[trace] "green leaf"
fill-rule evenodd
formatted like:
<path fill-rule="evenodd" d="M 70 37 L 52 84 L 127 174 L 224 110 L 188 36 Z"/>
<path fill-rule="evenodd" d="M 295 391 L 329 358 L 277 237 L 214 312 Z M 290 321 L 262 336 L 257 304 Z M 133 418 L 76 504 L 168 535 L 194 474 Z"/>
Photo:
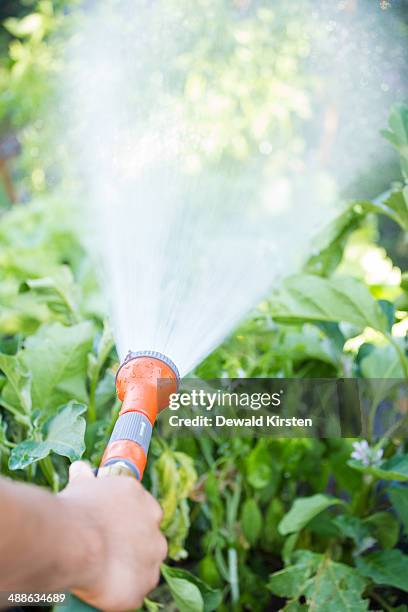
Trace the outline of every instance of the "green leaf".
<path fill-rule="evenodd" d="M 306 585 L 306 583 L 312 572 L 312 569 L 307 565 L 297 564 L 281 570 L 270 576 L 267 587 L 273 593 L 280 597 L 297 598 L 301 596 Z"/>
<path fill-rule="evenodd" d="M 152 471 L 153 488 L 163 510 L 163 516 L 161 527 L 169 541 L 169 556 L 174 559 L 184 558 L 187 554 L 183 547 L 184 542 L 187 536 L 190 524 L 187 497 L 191 492 L 195 484 L 197 478 L 192 459 L 182 452 L 176 452 L 166 449 L 155 462 Z"/>
<path fill-rule="evenodd" d="M 384 511 L 375 513 L 366 518 L 364 522 L 369 528 L 371 533 L 384 549 L 392 548 L 397 544 L 399 536 L 399 524 L 396 518 L 389 512 Z"/>
<path fill-rule="evenodd" d="M 360 225 L 364 218 L 366 213 L 365 207 L 360 202 L 353 202 L 349 207 L 336 218 L 327 226 L 326 225 L 320 235 L 316 238 L 318 253 L 310 257 L 305 267 L 305 272 L 325 276 L 332 274 L 342 259 L 345 245 L 351 233 Z"/>
<path fill-rule="evenodd" d="M 270 576 L 268 584 L 268 589 L 278 596 L 291 598 L 291 603 L 296 603 L 301 596 L 306 597 L 307 609 L 319 612 L 327 612 L 331 610 L 348 610 L 357 612 L 368 610 L 368 601 L 362 599 L 362 593 L 367 584 L 366 580 L 360 576 L 354 569 L 344 564 L 335 562 L 326 556 L 308 551 L 301 550 L 294 554 L 294 564 Z"/>
<path fill-rule="evenodd" d="M 284 535 L 299 531 L 310 521 L 317 515 L 328 507 L 339 504 L 345 504 L 342 500 L 323 494 L 318 494 L 308 497 L 299 498 L 295 500 L 291 508 L 283 518 L 279 524 L 278 529 L 281 534 Z"/>
<path fill-rule="evenodd" d="M 200 590 L 196 584 L 190 579 L 193 577 L 189 572 L 175 568 L 162 564 L 161 569 L 162 574 L 168 585 L 176 605 L 181 612 L 204 612 L 204 601 Z"/>
<path fill-rule="evenodd" d="M 92 349 L 93 327 L 89 322 L 84 322 L 70 327 L 64 326 L 58 323 L 42 326 L 35 334 L 28 338 L 25 348 L 21 353 L 21 358 L 26 367 L 32 374 L 32 393 L 33 407 L 46 413 L 73 399 L 86 404 L 88 397 L 86 387 L 87 354 Z"/>
<path fill-rule="evenodd" d="M 394 508 L 403 524 L 405 533 L 408 534 L 408 487 L 393 487 L 388 489 L 387 493 L 391 501 L 393 508 Z"/>
<path fill-rule="evenodd" d="M 172 567 L 162 564 L 161 569 L 164 576 L 167 582 L 170 575 L 173 580 L 175 578 L 187 581 L 196 586 L 200 593 L 203 601 L 203 612 L 211 612 L 217 609 L 221 603 L 222 599 L 222 593 L 220 590 L 212 588 L 198 577 L 183 569 Z"/>
<path fill-rule="evenodd" d="M 86 406 L 71 401 L 70 403 L 62 407 L 58 413 L 48 421 L 44 427 L 43 436 L 43 440 L 27 440 L 17 445 L 12 450 L 9 461 L 10 470 L 23 469 L 34 462 L 46 457 L 52 452 L 67 457 L 72 461 L 79 459 L 82 455 L 85 449 L 84 439 L 86 424 L 85 419 L 81 416 L 86 410 Z"/>
<path fill-rule="evenodd" d="M 272 478 L 279 477 L 275 467 L 272 465 L 270 453 L 265 440 L 261 439 L 256 444 L 246 459 L 246 474 L 249 484 L 256 489 L 261 489 L 267 486 Z"/>
<path fill-rule="evenodd" d="M 101 379 L 97 383 L 95 393 L 95 404 L 98 415 L 105 415 L 107 410 L 109 413 L 114 404 L 116 397 L 115 375 L 113 371 L 108 368 Z"/>
<path fill-rule="evenodd" d="M 146 608 L 148 612 L 159 612 L 160 609 L 163 608 L 163 605 L 157 602 L 151 600 L 147 598 L 144 598 L 143 604 L 145 608 Z"/>
<path fill-rule="evenodd" d="M 383 130 L 382 135 L 389 140 L 399 153 L 401 157 L 401 168 L 405 179 L 408 179 L 408 106 L 404 104 L 393 106 L 389 119 L 389 130 Z"/>
<path fill-rule="evenodd" d="M 368 355 L 361 360 L 360 366 L 362 375 L 366 378 L 376 379 L 391 378 L 402 379 L 406 377 L 400 360 L 398 354 L 393 346 L 388 344 L 383 346 L 374 346 Z"/>
<path fill-rule="evenodd" d="M 12 355 L 0 354 L 0 368 L 6 376 L 8 381 L 3 390 L 2 396 L 8 404 L 15 405 L 17 399 L 17 404 L 25 414 L 30 414 L 31 410 L 31 376 L 19 357 Z"/>
<path fill-rule="evenodd" d="M 376 584 L 392 586 L 408 592 L 408 555 L 404 555 L 400 550 L 388 550 L 371 553 L 359 558 L 356 561 L 357 568 L 362 575 L 372 579 Z"/>
<path fill-rule="evenodd" d="M 346 515 L 341 515 L 333 518 L 333 523 L 344 538 L 348 538 L 354 541 L 356 545 L 355 553 L 359 554 L 374 544 L 375 540 L 371 537 L 369 527 L 360 518 Z"/>
<path fill-rule="evenodd" d="M 341 352 L 336 349 L 331 336 L 330 340 L 325 333 L 324 333 L 314 325 L 304 324 L 300 331 L 294 331 L 289 328 L 284 334 L 282 343 L 279 348 L 280 354 L 285 355 L 295 363 L 305 361 L 309 359 L 318 360 L 331 365 L 337 368 L 340 364 Z"/>
<path fill-rule="evenodd" d="M 241 526 L 243 533 L 249 544 L 254 545 L 258 539 L 261 532 L 263 520 L 261 512 L 255 499 L 248 498 L 243 504 L 241 516 Z"/>
<path fill-rule="evenodd" d="M 52 276 L 26 280 L 26 286 L 39 297 L 42 302 L 46 303 L 49 309 L 58 314 L 67 314 L 76 320 L 78 308 L 77 304 L 78 296 L 78 290 L 75 284 L 72 273 L 69 267 L 65 265 L 57 269 Z"/>
<path fill-rule="evenodd" d="M 348 322 L 362 329 L 368 326 L 385 333 L 387 332 L 387 321 L 380 307 L 372 297 L 367 287 L 354 278 L 341 276 L 327 279 L 311 275 L 297 275 L 287 278 L 281 290 L 272 297 L 270 311 L 271 316 L 276 320 L 291 323 L 309 321 L 315 321 Z"/>
<path fill-rule="evenodd" d="M 371 475 L 378 479 L 401 481 L 408 481 L 408 454 L 403 455 L 396 455 L 385 461 L 379 466 L 364 466 L 360 461 L 354 460 L 349 460 L 348 465 L 353 468 L 360 471 Z"/>
<path fill-rule="evenodd" d="M 329 610 L 338 610 L 354 612 L 362 612 L 368 610 L 368 600 L 362 599 L 362 594 L 368 583 L 352 568 L 344 564 L 335 562 L 325 556 L 316 571 L 315 579 L 305 588 L 305 594 L 309 609 L 318 612 L 325 612 Z"/>
<path fill-rule="evenodd" d="M 357 203 L 367 212 L 371 212 L 377 214 L 385 215 L 401 226 L 403 230 L 408 230 L 408 208 L 405 190 L 394 191 L 383 201 L 378 200 L 374 202 L 368 201 L 364 201 Z"/>
<path fill-rule="evenodd" d="M 377 204 L 376 207 L 384 214 L 388 215 L 406 231 L 408 231 L 408 214 L 407 191 L 405 187 L 402 191 L 396 191 L 390 194 L 390 196 L 381 204 Z"/>
<path fill-rule="evenodd" d="M 102 336 L 99 339 L 96 349 L 96 354 L 92 353 L 88 355 L 88 377 L 92 381 L 98 378 L 100 372 L 114 345 L 114 341 L 111 329 L 105 320 Z"/>
<path fill-rule="evenodd" d="M 202 558 L 199 563 L 199 575 L 202 580 L 210 586 L 214 588 L 222 587 L 223 581 L 218 568 L 217 563 L 213 555 L 209 553 Z"/>

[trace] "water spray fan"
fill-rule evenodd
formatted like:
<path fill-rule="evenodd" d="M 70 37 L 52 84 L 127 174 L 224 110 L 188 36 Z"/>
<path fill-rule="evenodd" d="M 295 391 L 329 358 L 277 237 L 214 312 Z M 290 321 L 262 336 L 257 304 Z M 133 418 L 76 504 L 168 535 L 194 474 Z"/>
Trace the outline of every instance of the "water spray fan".
<path fill-rule="evenodd" d="M 141 481 L 146 464 L 153 427 L 158 413 L 168 406 L 170 395 L 178 390 L 180 376 L 176 365 L 165 355 L 159 352 L 151 351 L 129 352 L 117 371 L 116 380 L 116 388 L 118 397 L 122 404 L 119 415 L 102 458 L 98 476 L 113 475 L 128 475 Z"/>

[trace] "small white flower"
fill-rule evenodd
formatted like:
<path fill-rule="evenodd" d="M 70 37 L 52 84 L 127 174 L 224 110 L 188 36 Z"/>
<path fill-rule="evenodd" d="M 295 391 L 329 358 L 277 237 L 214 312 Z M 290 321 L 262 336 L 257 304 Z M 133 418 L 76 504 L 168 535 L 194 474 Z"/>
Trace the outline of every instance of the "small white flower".
<path fill-rule="evenodd" d="M 383 455 L 383 448 L 377 449 L 371 448 L 366 440 L 361 440 L 363 441 L 353 443 L 354 450 L 351 454 L 351 458 L 355 459 L 359 461 L 365 466 L 378 466 L 381 462 Z"/>

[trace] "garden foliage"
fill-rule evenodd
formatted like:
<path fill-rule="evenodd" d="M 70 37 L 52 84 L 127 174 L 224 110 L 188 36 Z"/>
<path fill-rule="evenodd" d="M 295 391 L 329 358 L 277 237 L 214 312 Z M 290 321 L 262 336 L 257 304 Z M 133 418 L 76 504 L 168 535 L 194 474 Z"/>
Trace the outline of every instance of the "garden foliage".
<path fill-rule="evenodd" d="M 378 440 L 372 418 L 366 441 L 345 439 L 264 439 L 201 437 L 168 441 L 154 434 L 144 483 L 159 498 L 164 510 L 162 528 L 169 540 L 169 561 L 162 569 L 163 582 L 145 603 L 146 610 L 175 609 L 185 612 L 220 610 L 353 610 L 404 610 L 408 589 L 408 446 L 397 429 Z M 113 338 L 105 317 L 105 307 L 91 265 L 77 237 L 68 208 L 57 193 L 38 195 L 29 204 L 18 205 L 2 215 L 0 229 L 0 464 L 2 475 L 59 490 L 66 484 L 68 463 L 82 457 L 98 465 L 118 412 L 114 381 L 118 361 Z M 380 200 L 352 202 L 324 233 L 302 272 L 287 279 L 234 334 L 199 366 L 196 373 L 203 378 L 230 377 L 328 377 L 407 378 L 408 372 L 406 333 L 408 326 L 408 279 L 402 245 L 408 245 L 408 107 L 394 107 L 385 136 L 400 155 L 402 176 Z M 24 59 L 24 49 L 43 45 L 45 33 L 54 26 L 48 2 L 42 2 L 42 35 L 30 39 L 27 47 L 18 41 L 37 29 L 32 21 L 8 21 L 7 28 L 16 37 L 12 51 L 16 65 Z M 36 101 L 31 95 L 12 121 L 22 126 L 36 111 L 26 106 Z M 396 240 L 384 250 L 382 236 L 384 225 L 392 228 Z M 16 72 L 12 92 L 18 98 L 22 79 Z M 401 413 L 408 414 L 407 399 L 401 399 Z M 33 168 L 33 178 L 41 183 L 44 176 Z"/>

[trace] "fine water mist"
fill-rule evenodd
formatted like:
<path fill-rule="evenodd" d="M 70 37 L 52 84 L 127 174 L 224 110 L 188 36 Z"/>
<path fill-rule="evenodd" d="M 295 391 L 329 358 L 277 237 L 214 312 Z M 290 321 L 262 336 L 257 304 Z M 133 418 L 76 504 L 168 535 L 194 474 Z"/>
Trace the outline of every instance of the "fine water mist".
<path fill-rule="evenodd" d="M 281 278 L 299 269 L 306 256 L 312 252 L 317 233 L 340 211 L 344 196 L 367 197 L 359 181 L 369 167 L 386 165 L 378 130 L 385 125 L 390 104 L 402 96 L 401 75 L 405 63 L 393 18 L 369 2 L 320 3 L 217 2 L 176 0 L 149 2 L 104 1 L 83 9 L 71 41 L 64 89 L 69 102 L 63 115 L 80 185 L 83 225 L 106 294 L 121 358 L 130 350 L 156 350 L 167 354 L 184 375 L 209 353 Z"/>

